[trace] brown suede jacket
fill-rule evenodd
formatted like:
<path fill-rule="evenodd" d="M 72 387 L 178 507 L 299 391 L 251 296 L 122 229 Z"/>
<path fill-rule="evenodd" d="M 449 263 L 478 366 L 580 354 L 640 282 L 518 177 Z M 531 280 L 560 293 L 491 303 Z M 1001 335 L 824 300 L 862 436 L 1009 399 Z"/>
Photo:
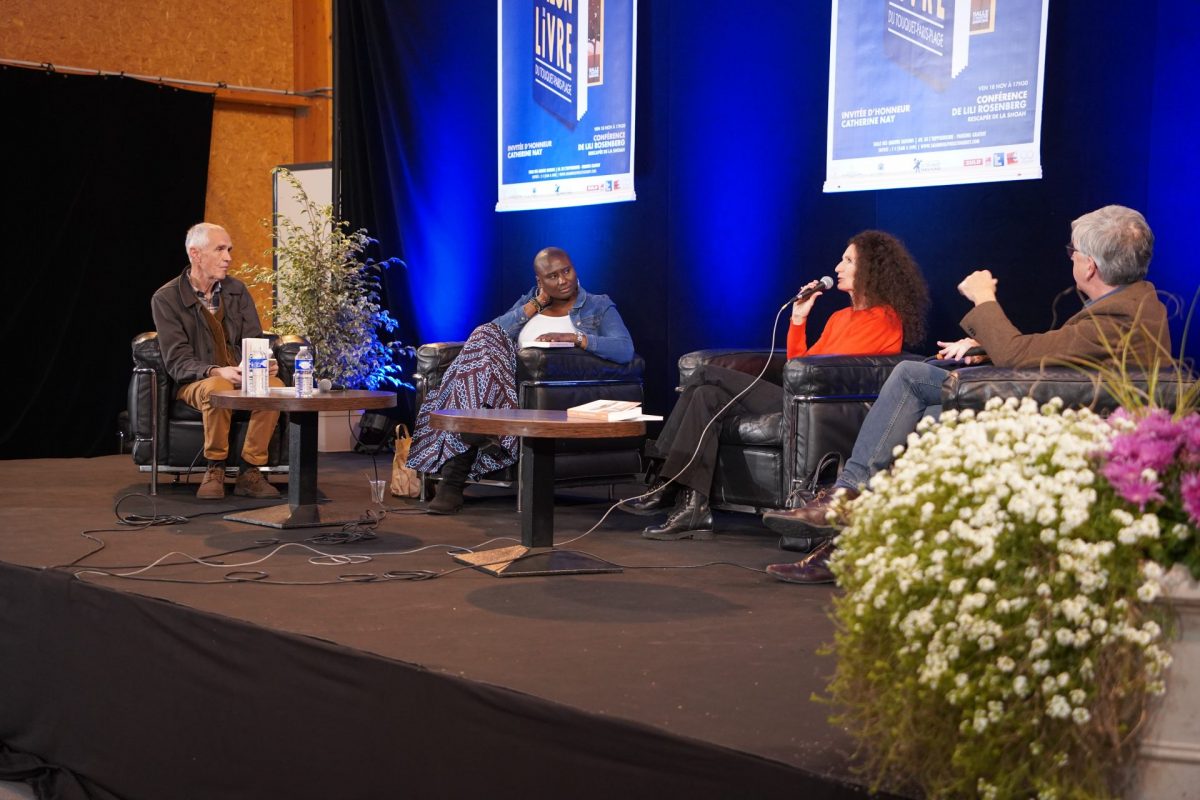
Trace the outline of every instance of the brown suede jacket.
<path fill-rule="evenodd" d="M 1125 357 L 1130 368 L 1147 368 L 1171 352 L 1166 310 L 1151 282 L 1139 281 L 1107 295 L 1074 315 L 1058 329 L 1038 334 L 1022 334 L 1009 320 L 997 302 L 986 302 L 971 310 L 961 321 L 961 328 L 984 348 L 994 364 L 1001 367 L 1051 366 L 1081 361 L 1112 362 L 1115 353 L 1117 358 Z M 1129 344 L 1124 356 L 1119 352 L 1125 339 Z"/>
<path fill-rule="evenodd" d="M 169 375 L 180 385 L 204 379 L 209 368 L 215 365 L 213 335 L 202 316 L 207 312 L 191 286 L 186 269 L 155 292 L 150 302 L 163 360 Z M 223 325 L 228 342 L 236 357 L 240 354 L 242 338 L 261 338 L 263 331 L 255 305 L 245 284 L 231 276 L 221 281 L 221 303 L 224 309 Z"/>

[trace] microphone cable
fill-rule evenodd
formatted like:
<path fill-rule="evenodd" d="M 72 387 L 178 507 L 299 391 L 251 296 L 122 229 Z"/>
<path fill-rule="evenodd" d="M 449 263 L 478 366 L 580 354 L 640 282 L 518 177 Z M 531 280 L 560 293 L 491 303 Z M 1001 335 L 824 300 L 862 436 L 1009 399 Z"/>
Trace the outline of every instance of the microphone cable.
<path fill-rule="evenodd" d="M 597 522 L 585 532 L 555 545 L 568 545 L 589 535 L 602 525 L 612 512 L 624 503 L 641 499 L 674 483 L 693 464 L 702 448 L 709 431 L 715 422 L 721 418 L 723 414 L 762 380 L 765 373 L 770 367 L 772 359 L 777 349 L 776 343 L 781 314 L 796 301 L 790 297 L 778 310 L 773 322 L 770 348 L 762 368 L 749 384 L 735 395 L 719 410 L 713 416 L 702 430 L 695 449 L 686 464 L 675 474 L 658 486 L 636 496 L 623 499 L 611 505 Z"/>

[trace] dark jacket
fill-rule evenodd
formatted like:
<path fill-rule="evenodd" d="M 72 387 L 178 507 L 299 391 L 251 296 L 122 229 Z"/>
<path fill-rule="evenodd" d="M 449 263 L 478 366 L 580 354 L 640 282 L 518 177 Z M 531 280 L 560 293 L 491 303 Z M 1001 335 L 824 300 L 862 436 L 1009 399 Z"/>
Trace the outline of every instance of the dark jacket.
<path fill-rule="evenodd" d="M 188 281 L 186 267 L 180 274 L 156 291 L 151 300 L 152 312 L 163 360 L 170 376 L 180 385 L 204 379 L 209 369 L 215 365 L 215 345 L 212 334 L 202 316 L 207 312 Z M 239 357 L 243 338 L 261 338 L 263 331 L 255 305 L 245 284 L 233 277 L 226 277 L 221 283 L 220 297 L 224 312 L 223 326 L 233 357 Z"/>
<path fill-rule="evenodd" d="M 1121 357 L 1124 343 L 1129 369 L 1148 368 L 1171 353 L 1166 309 L 1151 282 L 1139 281 L 1112 292 L 1089 305 L 1066 321 L 1060 328 L 1041 334 L 1023 334 L 1010 322 L 997 302 L 987 302 L 976 307 L 961 320 L 962 329 L 984 348 L 995 365 L 1002 367 L 1061 365 L 1068 362 L 1110 362 Z"/>

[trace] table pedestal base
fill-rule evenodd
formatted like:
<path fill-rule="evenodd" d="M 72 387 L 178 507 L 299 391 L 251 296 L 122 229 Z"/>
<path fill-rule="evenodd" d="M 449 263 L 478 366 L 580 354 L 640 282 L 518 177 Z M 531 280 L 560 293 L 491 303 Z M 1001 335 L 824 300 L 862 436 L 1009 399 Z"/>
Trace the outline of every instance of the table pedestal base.
<path fill-rule="evenodd" d="M 581 553 L 556 550 L 552 548 L 531 548 L 523 546 L 513 546 L 451 556 L 455 561 L 475 567 L 496 577 L 518 577 L 575 574 L 620 573 L 622 568 Z"/>
<path fill-rule="evenodd" d="M 284 529 L 342 525 L 357 521 L 360 515 L 353 512 L 353 507 L 347 506 L 343 508 L 306 504 L 294 508 L 289 505 L 281 505 L 236 512 L 225 515 L 222 519 L 275 528 Z"/>

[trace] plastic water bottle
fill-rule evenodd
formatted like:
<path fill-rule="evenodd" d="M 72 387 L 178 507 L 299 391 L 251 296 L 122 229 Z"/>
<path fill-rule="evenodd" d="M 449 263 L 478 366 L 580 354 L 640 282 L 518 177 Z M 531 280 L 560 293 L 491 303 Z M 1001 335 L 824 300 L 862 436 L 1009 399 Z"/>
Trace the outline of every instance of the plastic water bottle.
<path fill-rule="evenodd" d="M 313 393 L 313 359 L 308 347 L 303 345 L 298 352 L 295 360 L 294 373 L 294 384 L 297 397 L 310 397 Z"/>
<path fill-rule="evenodd" d="M 266 396 L 269 392 L 268 361 L 268 353 L 261 351 L 252 351 L 247 355 L 248 367 L 247 374 L 243 382 L 245 393 L 254 396 Z"/>

